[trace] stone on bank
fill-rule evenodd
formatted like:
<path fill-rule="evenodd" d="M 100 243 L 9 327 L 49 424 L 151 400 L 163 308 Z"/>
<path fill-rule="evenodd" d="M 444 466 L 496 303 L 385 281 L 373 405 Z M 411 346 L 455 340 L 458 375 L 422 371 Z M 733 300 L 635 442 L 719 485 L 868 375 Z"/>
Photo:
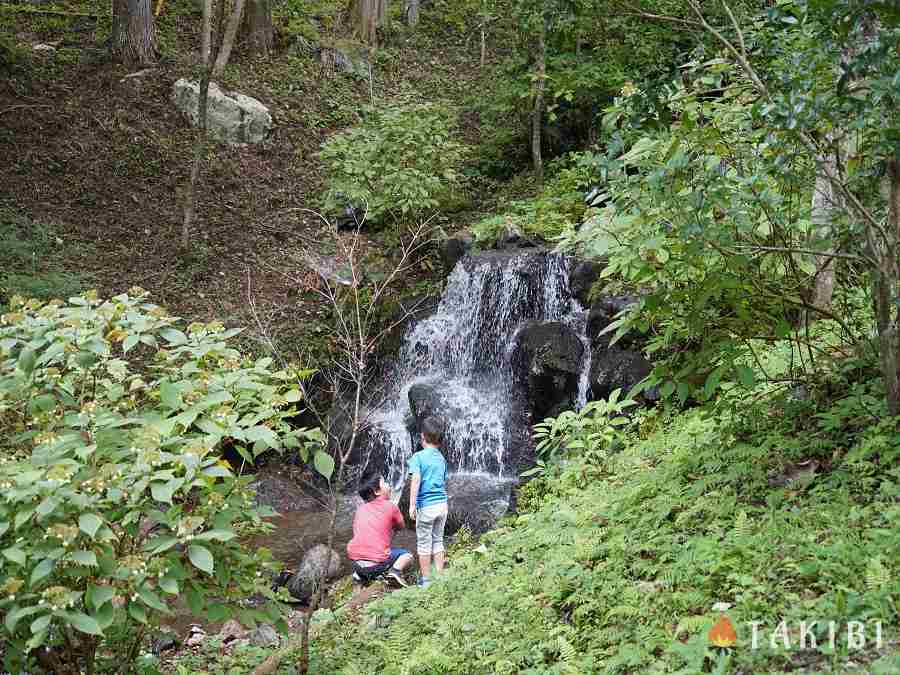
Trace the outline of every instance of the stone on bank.
<path fill-rule="evenodd" d="M 214 138 L 232 145 L 245 143 L 254 144 L 264 141 L 273 127 L 273 121 L 268 108 L 256 99 L 239 93 L 222 91 L 216 84 L 211 82 L 209 86 L 207 110 L 207 123 L 208 133 Z M 199 103 L 200 87 L 198 83 L 181 78 L 174 84 L 172 98 L 178 110 L 187 115 L 192 125 L 196 127 L 199 123 Z"/>

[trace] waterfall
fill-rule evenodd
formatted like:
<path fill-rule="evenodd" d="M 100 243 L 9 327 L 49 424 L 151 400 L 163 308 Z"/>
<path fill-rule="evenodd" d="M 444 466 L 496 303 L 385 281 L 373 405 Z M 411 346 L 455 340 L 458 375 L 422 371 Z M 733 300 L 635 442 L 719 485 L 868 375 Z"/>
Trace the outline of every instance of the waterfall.
<path fill-rule="evenodd" d="M 509 454 L 529 443 L 530 431 L 516 403 L 522 396 L 516 389 L 511 359 L 517 328 L 527 320 L 564 322 L 578 334 L 585 347 L 579 378 L 576 406 L 581 406 L 587 401 L 591 350 L 586 336 L 586 313 L 569 291 L 569 261 L 563 255 L 544 251 L 507 253 L 484 253 L 462 259 L 451 273 L 436 312 L 407 330 L 388 385 L 389 396 L 370 416 L 369 443 L 381 446 L 387 481 L 397 488 L 404 481 L 406 460 L 417 447 L 410 430 L 412 413 L 411 395 L 423 409 L 438 415 L 444 423 L 444 452 L 452 471 L 460 473 L 486 473 L 500 478 L 509 477 Z"/>

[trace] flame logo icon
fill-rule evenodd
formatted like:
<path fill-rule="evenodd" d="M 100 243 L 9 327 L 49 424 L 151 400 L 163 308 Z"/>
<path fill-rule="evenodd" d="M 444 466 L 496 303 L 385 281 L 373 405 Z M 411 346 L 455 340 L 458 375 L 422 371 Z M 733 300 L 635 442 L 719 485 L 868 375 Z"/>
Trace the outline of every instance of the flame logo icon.
<path fill-rule="evenodd" d="M 733 626 L 728 618 L 725 614 L 721 614 L 719 619 L 708 632 L 708 639 L 714 646 L 726 648 L 734 645 L 737 640 L 737 636 Z"/>

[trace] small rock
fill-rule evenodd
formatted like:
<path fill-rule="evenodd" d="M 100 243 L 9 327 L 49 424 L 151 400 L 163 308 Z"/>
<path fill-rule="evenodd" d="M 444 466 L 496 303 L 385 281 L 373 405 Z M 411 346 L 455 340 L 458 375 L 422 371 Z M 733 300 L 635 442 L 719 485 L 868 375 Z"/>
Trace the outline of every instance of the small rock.
<path fill-rule="evenodd" d="M 225 623 L 218 635 L 221 640 L 222 644 L 226 644 L 234 640 L 244 637 L 247 631 L 244 628 L 237 620 L 232 619 Z"/>
<path fill-rule="evenodd" d="M 56 47 L 52 44 L 40 43 L 33 46 L 33 50 L 38 52 L 45 51 L 47 52 L 56 51 Z"/>
<path fill-rule="evenodd" d="M 214 83 L 210 83 L 208 92 L 207 113 L 208 132 L 213 137 L 230 144 L 251 143 L 260 143 L 267 137 L 273 126 L 273 120 L 268 108 L 259 101 L 243 94 L 223 91 Z M 187 115 L 194 126 L 198 126 L 200 87 L 198 83 L 181 78 L 174 84 L 172 98 L 178 110 Z"/>
<path fill-rule="evenodd" d="M 278 646 L 280 639 L 278 634 L 272 625 L 265 623 L 259 625 L 249 636 L 250 643 L 258 647 L 273 647 Z"/>
<path fill-rule="evenodd" d="M 192 625 L 190 628 L 190 634 L 188 638 L 185 642 L 186 645 L 192 647 L 201 645 L 206 640 L 207 636 L 206 632 L 198 625 Z"/>
<path fill-rule="evenodd" d="M 466 255 L 473 247 L 475 243 L 475 238 L 473 234 L 467 230 L 463 230 L 450 236 L 441 242 L 439 249 L 440 256 L 446 272 L 449 274 L 456 265 L 458 261 Z"/>
<path fill-rule="evenodd" d="M 339 554 L 323 544 L 318 544 L 308 551 L 304 557 L 296 573 L 288 584 L 288 589 L 291 595 L 299 600 L 306 602 L 312 597 L 316 585 L 319 581 L 332 579 L 339 575 L 341 567 L 341 558 Z"/>
<path fill-rule="evenodd" d="M 176 635 L 169 631 L 162 631 L 153 636 L 151 643 L 151 652 L 156 656 L 168 651 L 170 651 L 178 647 L 179 641 Z"/>

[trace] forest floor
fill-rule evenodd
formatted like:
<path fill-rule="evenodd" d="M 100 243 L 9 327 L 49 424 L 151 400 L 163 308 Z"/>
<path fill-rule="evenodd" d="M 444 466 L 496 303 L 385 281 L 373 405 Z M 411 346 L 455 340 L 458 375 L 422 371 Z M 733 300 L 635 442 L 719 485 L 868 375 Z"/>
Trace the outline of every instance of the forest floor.
<path fill-rule="evenodd" d="M 197 217 L 187 251 L 180 246 L 183 200 L 195 133 L 170 99 L 174 81 L 195 71 L 199 16 L 187 0 L 169 1 L 157 22 L 162 58 L 157 66 L 142 73 L 108 61 L 101 46 L 109 17 L 55 15 L 53 10 L 90 14 L 96 7 L 87 0 L 72 0 L 43 14 L 27 12 L 29 5 L 0 8 L 0 33 L 13 36 L 20 58 L 9 77 L 0 79 L 0 179 L 0 217 L 8 240 L 12 221 L 18 222 L 18 242 L 27 250 L 39 224 L 45 240 L 42 251 L 31 250 L 31 266 L 74 276 L 78 284 L 112 295 L 137 285 L 150 291 L 155 301 L 181 316 L 199 320 L 219 319 L 273 333 L 289 342 L 327 334 L 327 312 L 307 286 L 311 278 L 298 252 L 306 246 L 326 256 L 335 248 L 335 234 L 316 214 L 323 189 L 323 169 L 316 155 L 323 140 L 359 120 L 358 110 L 370 101 L 369 81 L 321 66 L 308 44 L 281 33 L 274 57 L 257 62 L 236 53 L 221 85 L 257 98 L 270 108 L 277 127 L 264 144 L 243 147 L 213 146 L 202 171 L 197 198 Z M 423 32 L 405 35 L 400 27 L 373 57 L 373 92 L 376 100 L 440 100 L 461 110 L 480 76 L 477 49 L 462 41 Z M 385 231 L 372 235 L 367 253 L 375 266 L 396 242 L 396 234 Z M 426 262 L 408 281 L 408 286 L 434 283 L 433 265 Z M 478 140 L 477 119 L 461 114 L 468 142 Z M 442 214 L 436 223 L 449 230 L 467 214 Z M 22 273 L 23 256 L 6 263 L 9 272 Z M 34 50 L 41 43 L 53 49 Z"/>

